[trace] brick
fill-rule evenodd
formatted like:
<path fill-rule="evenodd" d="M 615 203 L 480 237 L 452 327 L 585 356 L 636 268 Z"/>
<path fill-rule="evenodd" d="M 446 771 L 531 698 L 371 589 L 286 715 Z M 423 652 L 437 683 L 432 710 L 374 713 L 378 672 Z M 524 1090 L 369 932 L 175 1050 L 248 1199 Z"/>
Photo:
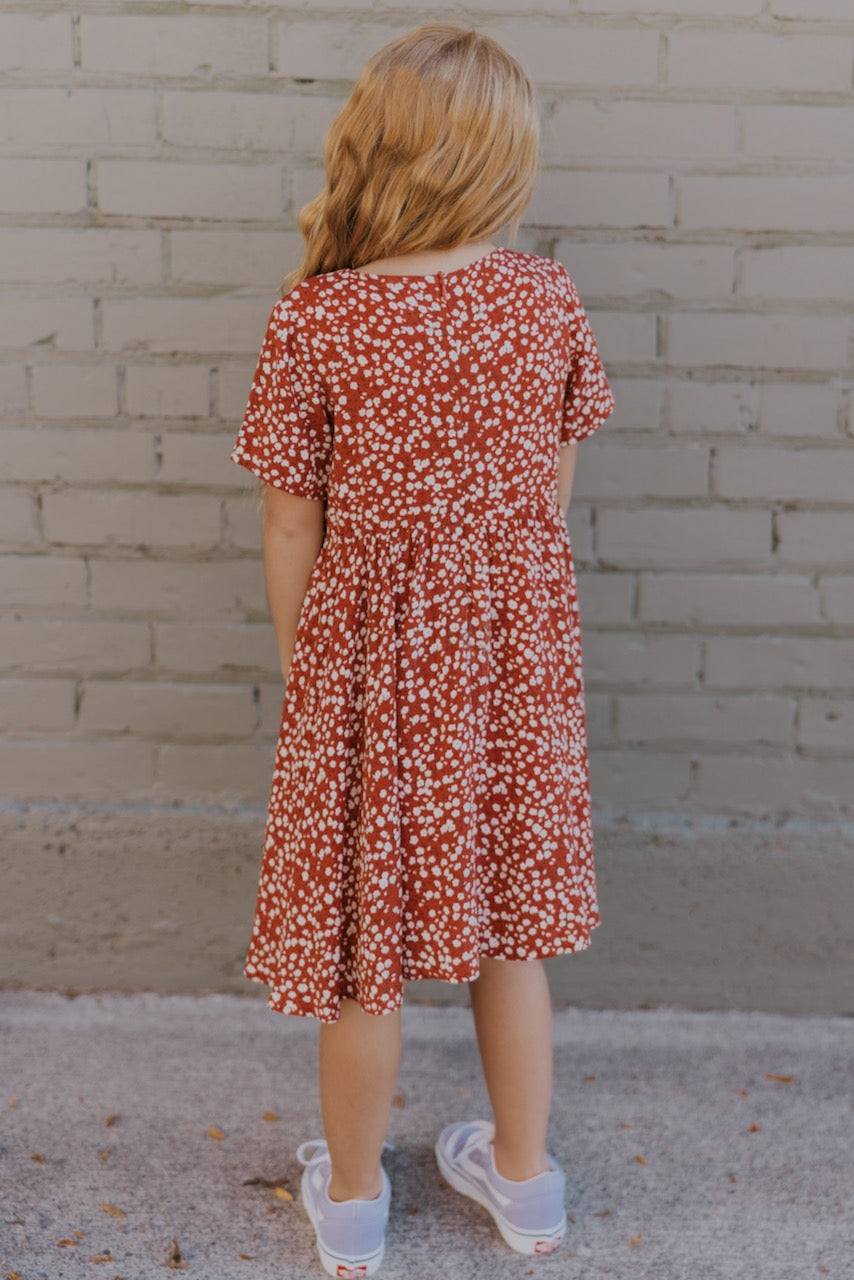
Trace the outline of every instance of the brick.
<path fill-rule="evenodd" d="M 776 575 L 720 573 L 666 573 L 646 572 L 639 574 L 638 618 L 641 622 L 685 628 L 747 627 L 752 626 L 788 630 L 821 625 L 817 589 L 808 577 L 783 574 Z"/>
<path fill-rule="evenodd" d="M 611 805 L 620 810 L 633 811 L 675 807 L 688 798 L 691 779 L 690 762 L 684 752 L 667 753 L 663 752 L 621 750 L 602 750 L 590 752 L 590 783 L 594 806 Z"/>
<path fill-rule="evenodd" d="M 704 496 L 708 493 L 709 448 L 699 444 L 640 445 L 635 447 L 604 444 L 594 450 L 582 451 L 576 465 L 573 492 L 583 499 L 592 500 L 603 498 L 631 500 L 646 497 L 677 497 Z"/>
<path fill-rule="evenodd" d="M 839 19 L 851 21 L 852 15 L 849 0 L 809 0 L 808 11 L 808 18 L 813 21 L 819 19 Z M 806 18 L 804 0 L 769 0 L 769 8 L 772 15 L 777 17 L 801 19 Z"/>
<path fill-rule="evenodd" d="M 852 559 L 851 520 L 850 510 L 831 512 L 793 510 L 781 512 L 776 519 L 779 539 L 777 558 L 781 565 L 806 566 L 812 568 L 839 567 L 850 568 Z"/>
<path fill-rule="evenodd" d="M 135 418 L 207 418 L 209 413 L 209 393 L 210 373 L 206 365 L 181 365 L 171 366 L 147 364 L 127 366 L 125 377 L 125 400 L 127 412 Z"/>
<path fill-rule="evenodd" d="M 761 369 L 824 370 L 835 372 L 847 364 L 848 354 L 847 318 L 803 316 L 783 314 L 707 313 L 684 313 L 677 317 L 665 317 L 665 350 L 668 363 L 690 367 L 705 366 L 741 367 Z"/>
<path fill-rule="evenodd" d="M 265 74 L 268 69 L 267 32 L 264 17 L 244 13 L 238 18 L 197 16 L 153 13 L 149 15 L 82 15 L 80 23 L 82 69 L 115 73 L 124 72 L 152 77 L 228 74 Z"/>
<path fill-rule="evenodd" d="M 123 151 L 129 148 L 153 145 L 156 140 L 155 115 L 155 96 L 152 89 L 124 90 L 94 88 L 30 88 L 19 84 L 12 88 L 0 89 L 0 144 L 30 155 L 64 153 L 71 149 L 80 149 L 85 157 L 116 146 L 116 123 L 120 121 L 120 144 Z"/>
<path fill-rule="evenodd" d="M 773 500 L 797 499 L 803 502 L 832 502 L 849 503 L 854 493 L 854 454 L 849 450 L 827 448 L 794 450 L 772 444 L 766 447 L 724 446 L 717 447 L 712 469 L 714 492 L 725 498 L 749 498 Z"/>
<path fill-rule="evenodd" d="M 795 699 L 760 695 L 663 694 L 624 694 L 616 697 L 617 737 L 621 743 L 692 743 L 729 745 L 750 743 L 783 746 L 794 745 Z"/>
<path fill-rule="evenodd" d="M 73 680 L 63 679 L 0 680 L 0 731 L 34 733 L 47 730 L 61 731 L 73 728 L 75 715 L 75 685 Z"/>
<path fill-rule="evenodd" d="M 610 377 L 609 379 L 616 399 L 616 408 L 606 424 L 609 435 L 616 431 L 659 431 L 661 419 L 662 388 L 660 383 L 651 379 Z"/>
<path fill-rule="evenodd" d="M 279 671 L 278 649 L 271 624 L 240 624 L 223 622 L 215 626 L 178 623 L 159 623 L 155 625 L 155 650 L 157 667 L 163 671 L 229 674 L 264 671 L 268 676 Z"/>
<path fill-rule="evenodd" d="M 36 414 L 50 418 L 111 418 L 117 413 L 118 403 L 116 368 L 110 365 L 52 365 L 35 367 L 33 374 L 33 409 Z"/>
<path fill-rule="evenodd" d="M 201 353 L 208 357 L 217 352 L 251 353 L 256 360 L 275 297 L 266 295 L 256 298 L 211 298 L 105 299 L 102 304 L 103 320 L 103 347 L 107 350 L 135 349 L 173 356 L 185 353 Z"/>
<path fill-rule="evenodd" d="M 673 223 L 668 178 L 666 173 L 592 172 L 543 168 L 525 215 L 527 222 L 538 225 L 597 229 L 610 227 L 635 229 L 668 227 Z"/>
<path fill-rule="evenodd" d="M 195 619 L 218 617 L 246 620 L 268 620 L 268 612 L 263 566 L 260 559 L 243 558 L 236 560 L 201 562 L 187 562 L 139 560 L 92 560 L 90 567 L 90 607 L 101 613 L 168 619 L 172 618 Z"/>
<path fill-rule="evenodd" d="M 154 476 L 154 437 L 138 431 L 76 428 L 36 428 L 22 431 L 0 430 L 0 464 L 4 473 L 12 479 L 27 482 L 52 481 L 93 484 L 106 481 L 115 481 L 144 483 Z"/>
<path fill-rule="evenodd" d="M 27 392 L 25 372 L 23 366 L 0 365 L 0 417 L 7 415 L 14 414 L 27 407 Z"/>
<path fill-rule="evenodd" d="M 0 557 L 0 597 L 4 608 L 48 608 L 85 607 L 87 603 L 87 576 L 85 563 L 78 559 L 39 555 L 15 556 L 7 555 Z"/>
<path fill-rule="evenodd" d="M 70 70 L 73 64 L 71 19 L 69 15 L 56 15 L 7 13 L 0 15 L 0 71 L 9 72 L 39 70 Z"/>
<path fill-rule="evenodd" d="M 854 576 L 842 576 L 838 577 L 823 577 L 820 581 L 819 588 L 822 611 L 824 615 L 831 624 L 847 627 L 854 626 Z"/>
<path fill-rule="evenodd" d="M 587 313 L 607 370 L 613 365 L 632 363 L 646 364 L 656 358 L 656 327 L 654 315 L 612 310 L 608 311 L 586 307 Z"/>
<path fill-rule="evenodd" d="M 581 12 L 603 14 L 684 14 L 691 17 L 696 17 L 698 8 L 697 0 L 580 0 L 579 7 Z M 763 8 L 763 0 L 715 0 L 714 4 L 707 6 L 716 18 L 726 16 L 748 16 L 759 14 Z"/>
<path fill-rule="evenodd" d="M 225 529 L 225 543 L 228 547 L 240 550 L 257 552 L 261 551 L 262 525 L 262 514 L 258 498 L 258 491 L 252 477 L 247 473 L 244 483 L 245 491 L 243 497 L 225 500 L 224 505 Z"/>
<path fill-rule="evenodd" d="M 854 703 L 849 699 L 846 703 L 839 699 L 804 698 L 801 702 L 798 720 L 797 744 L 808 751 L 842 751 L 849 755 L 854 741 Z"/>
<path fill-rule="evenodd" d="M 742 253 L 740 294 L 748 298 L 850 303 L 854 300 L 854 248 L 822 245 L 746 250 Z"/>
<path fill-rule="evenodd" d="M 706 245 L 661 245 L 613 242 L 608 244 L 572 244 L 562 252 L 560 243 L 555 256 L 565 262 L 587 306 L 597 299 L 660 300 L 696 301 L 702 299 L 725 299 L 733 296 L 734 252 L 728 246 Z"/>
<path fill-rule="evenodd" d="M 120 673 L 143 669 L 150 664 L 151 644 L 148 627 L 144 622 L 104 621 L 61 621 L 46 619 L 0 622 L 0 652 L 4 669 L 13 672 L 42 674 L 54 671 L 80 674 L 101 672 Z"/>
<path fill-rule="evenodd" d="M 30 294 L 14 298 L 7 290 L 6 304 L 0 311 L 0 347 L 23 349 L 32 345 L 48 345 L 52 349 L 75 350 L 88 350 L 94 346 L 94 322 L 92 301 L 86 298 L 66 297 L 34 297 Z"/>
<path fill-rule="evenodd" d="M 709 104 L 660 102 L 573 98 L 556 104 L 552 115 L 543 123 L 541 147 L 543 158 L 549 161 L 572 161 L 578 157 L 592 157 L 598 161 L 608 157 L 661 161 L 684 157 L 694 161 L 699 158 L 730 157 L 735 151 L 735 115 L 732 107 Z"/>
<path fill-rule="evenodd" d="M 577 587 L 581 617 L 584 625 L 626 627 L 630 625 L 633 616 L 636 585 L 636 574 L 613 572 L 577 573 Z"/>
<path fill-rule="evenodd" d="M 88 733 L 112 732 L 183 739 L 206 737 L 244 737 L 252 730 L 252 691 L 246 686 L 235 686 L 115 681 L 90 681 L 85 685 L 80 703 L 79 722 L 81 730 Z"/>
<path fill-rule="evenodd" d="M 721 812 L 729 811 L 766 819 L 792 814 L 800 814 L 825 821 L 836 820 L 852 812 L 850 780 L 851 761 L 819 760 L 790 756 L 758 758 L 753 756 L 707 756 L 700 760 L 696 796 L 699 802 Z"/>
<path fill-rule="evenodd" d="M 43 525 L 48 541 L 69 545 L 118 546 L 210 549 L 219 543 L 220 505 L 216 499 L 200 496 L 175 496 L 136 492 L 86 490 L 81 488 L 72 493 L 47 493 L 43 502 Z"/>
<path fill-rule="evenodd" d="M 576 567 L 583 567 L 590 564 L 593 560 L 593 515 L 591 507 L 578 500 L 571 502 L 567 519 L 565 523 L 570 539 Z"/>
<path fill-rule="evenodd" d="M 281 679 L 272 683 L 263 683 L 259 685 L 259 722 L 258 729 L 261 734 L 275 740 L 279 732 L 283 715 L 285 691 L 285 683 Z"/>
<path fill-rule="evenodd" d="M 84 164 L 76 160 L 64 160 L 0 159 L 0 213 L 14 214 L 21 213 L 75 213 L 86 209 L 87 202 L 86 173 Z"/>
<path fill-rule="evenodd" d="M 747 637 L 715 636 L 706 640 L 705 684 L 709 687 L 731 688 L 822 689 L 837 687 L 850 693 L 852 671 L 854 667 L 854 640 L 813 637 L 782 637 L 768 635 Z"/>
<path fill-rule="evenodd" d="M 636 509 L 601 508 L 598 513 L 597 553 L 600 561 L 608 567 L 675 568 L 769 565 L 771 555 L 771 512 L 757 509 L 724 509 L 717 507 L 651 507 Z"/>
<path fill-rule="evenodd" d="M 276 164 L 192 163 L 173 161 L 149 161 L 101 160 L 97 166 L 98 206 L 102 213 L 143 217 L 188 218 L 214 218 L 224 209 L 232 219 L 278 219 L 282 211 L 282 179 L 280 166 Z"/>
<path fill-rule="evenodd" d="M 25 548 L 39 545 L 42 540 L 37 521 L 35 501 L 31 495 L 3 485 L 0 489 L 0 545 L 6 547 Z M 0 474 L 6 473 L 0 469 Z"/>
<path fill-rule="evenodd" d="M 700 662 L 700 648 L 698 639 L 682 635 L 645 635 L 638 633 L 597 632 L 585 625 L 583 644 L 583 656 L 585 687 L 592 689 L 599 685 L 628 687 L 681 688 L 697 687 Z"/>
<path fill-rule="evenodd" d="M 99 742 L 64 741 L 21 741 L 0 743 L 0 771 L 7 793 L 22 800 L 41 799 L 52 801 L 58 798 L 115 802 L 117 795 L 125 802 L 145 797 L 150 793 L 154 776 L 155 747 L 153 743 L 111 740 Z"/>
<path fill-rule="evenodd" d="M 222 231 L 170 231 L 171 251 L 171 278 L 178 282 L 210 284 L 257 285 L 275 291 L 284 275 L 302 263 L 302 240 L 297 234 L 251 230 L 238 232 Z"/>
<path fill-rule="evenodd" d="M 612 727 L 613 719 L 613 698 L 600 694 L 587 694 L 585 698 L 586 728 L 588 743 L 591 749 L 597 749 L 601 747 L 609 747 L 614 745 L 614 736 Z"/>
<path fill-rule="evenodd" d="M 846 175 L 758 176 L 754 175 L 728 176 L 719 174 L 712 176 L 687 175 L 677 177 L 677 226 L 686 229 L 755 231 L 830 232 L 849 232 L 851 223 L 851 179 Z"/>
<path fill-rule="evenodd" d="M 171 433 L 163 435 L 161 447 L 162 463 L 158 478 L 163 483 L 193 486 L 209 486 L 235 488 L 245 486 L 238 469 L 230 460 L 229 455 L 234 442 L 232 433 L 223 434 Z"/>
<path fill-rule="evenodd" d="M 254 366 L 254 360 L 244 360 L 238 363 L 230 361 L 221 363 L 217 372 L 217 384 L 219 413 L 222 418 L 232 420 L 234 424 L 234 434 L 236 435 L 248 402 Z"/>
<path fill-rule="evenodd" d="M 783 159 L 801 158 L 813 161 L 824 160 L 836 163 L 854 159 L 854 135 L 850 127 L 850 110 L 845 107 L 798 105 L 780 104 L 772 106 L 745 106 L 743 114 L 744 150 L 748 155 Z"/>
<path fill-rule="evenodd" d="M 834 90 L 849 91 L 851 82 L 851 51 L 849 43 L 832 36 L 800 34 L 796 40 L 785 34 L 696 30 L 671 33 L 669 38 L 668 83 L 696 88 L 703 87 L 720 88 L 728 94 L 738 90 L 760 91 L 769 90 L 792 93 L 798 90 L 828 92 Z"/>
<path fill-rule="evenodd" d="M 157 779 L 156 794 L 165 798 L 177 799 L 184 803 L 191 801 L 211 801 L 217 804 L 248 804 L 262 806 L 269 798 L 269 779 L 274 761 L 273 747 L 267 742 L 258 744 L 214 746 L 167 744 L 158 749 Z"/>
<path fill-rule="evenodd" d="M 163 95 L 163 121 L 162 134 L 164 141 L 180 146 L 244 152 L 269 151 L 279 156 L 291 151 L 294 118 L 306 109 L 305 99 L 278 93 L 248 93 L 226 92 L 220 89 L 215 92 L 168 92 Z"/>
<path fill-rule="evenodd" d="M 543 21 L 531 22 L 530 17 L 500 21 L 488 21 L 479 25 L 479 29 L 499 42 L 521 63 L 537 86 L 545 83 L 575 87 L 579 85 L 617 85 L 621 91 L 632 85 L 655 85 L 658 80 L 658 36 L 656 32 L 638 27 L 586 25 L 574 24 L 570 32 L 563 24 L 553 27 Z"/>
<path fill-rule="evenodd" d="M 744 435 L 755 427 L 758 413 L 758 395 L 755 387 L 743 382 L 722 382 L 704 383 L 691 380 L 684 382 L 673 382 L 666 388 L 665 407 L 665 419 L 670 431 L 676 433 L 719 434 L 719 433 Z"/>
<path fill-rule="evenodd" d="M 156 231 L 128 230 L 100 227 L 96 229 L 26 228 L 7 227 L 0 242 L 0 278 L 17 283 L 151 284 L 159 282 L 162 274 L 160 236 Z"/>

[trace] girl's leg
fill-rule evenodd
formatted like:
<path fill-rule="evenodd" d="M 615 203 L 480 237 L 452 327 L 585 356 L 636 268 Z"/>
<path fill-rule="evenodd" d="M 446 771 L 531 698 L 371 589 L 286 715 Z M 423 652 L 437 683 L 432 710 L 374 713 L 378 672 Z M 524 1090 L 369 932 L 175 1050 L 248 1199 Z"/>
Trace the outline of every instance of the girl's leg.
<path fill-rule="evenodd" d="M 393 1094 L 401 1057 L 401 1010 L 381 1015 L 368 1014 L 352 999 L 343 999 L 338 1022 L 321 1024 L 319 1036 L 319 1061 L 320 1095 L 324 1132 L 332 1165 L 332 1176 L 327 1190 L 333 1200 L 374 1199 L 382 1190 L 380 1158 L 389 1120 Z"/>
<path fill-rule="evenodd" d="M 494 1154 L 497 1172 L 508 1179 L 525 1180 L 549 1168 L 546 1139 L 552 1092 L 552 1047 L 551 998 L 545 971 L 540 960 L 516 961 L 480 956 L 480 976 L 468 985 L 480 1054 L 495 1121 Z"/>

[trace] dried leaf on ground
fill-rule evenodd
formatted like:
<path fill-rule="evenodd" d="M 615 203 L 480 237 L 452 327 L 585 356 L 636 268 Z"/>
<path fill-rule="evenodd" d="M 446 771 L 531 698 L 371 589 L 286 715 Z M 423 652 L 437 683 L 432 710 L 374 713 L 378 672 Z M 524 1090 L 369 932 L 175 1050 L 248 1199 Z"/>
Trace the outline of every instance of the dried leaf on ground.
<path fill-rule="evenodd" d="M 240 1253 L 238 1256 L 243 1260 L 254 1260 L 256 1255 L 252 1255 L 245 1253 Z"/>
<path fill-rule="evenodd" d="M 110 1114 L 105 1118 L 104 1123 L 106 1127 L 112 1127 L 120 1118 L 119 1114 Z"/>
<path fill-rule="evenodd" d="M 99 1207 L 106 1213 L 114 1217 L 126 1217 L 126 1212 L 122 1209 L 109 1202 L 100 1202 Z"/>
<path fill-rule="evenodd" d="M 606 1209 L 606 1210 L 596 1212 L 593 1216 L 601 1217 L 605 1217 L 610 1215 L 611 1211 Z"/>
<path fill-rule="evenodd" d="M 750 1125 L 749 1130 L 751 1132 L 756 1132 L 760 1131 L 760 1125 L 758 1122 L 754 1122 Z"/>
<path fill-rule="evenodd" d="M 263 1115 L 264 1121 L 272 1123 L 280 1121 L 282 1117 L 278 1113 L 268 1110 Z"/>
<path fill-rule="evenodd" d="M 596 1081 L 596 1074 L 588 1074 L 583 1077 L 584 1081 Z"/>
<path fill-rule="evenodd" d="M 110 1148 L 105 1148 L 98 1151 L 98 1157 L 101 1161 L 105 1161 L 109 1158 L 110 1154 Z"/>
<path fill-rule="evenodd" d="M 36 1162 L 44 1163 L 46 1158 L 43 1154 L 35 1152 L 31 1152 L 29 1155 L 29 1159 Z"/>
<path fill-rule="evenodd" d="M 69 1237 L 65 1237 L 56 1241 L 56 1246 L 71 1246 L 75 1247 L 79 1244 L 78 1240 Z"/>
<path fill-rule="evenodd" d="M 284 1186 L 276 1186 L 274 1193 L 277 1198 L 284 1201 L 293 1201 L 294 1197 L 292 1193 Z"/>
<path fill-rule="evenodd" d="M 275 1188 L 284 1185 L 288 1179 L 284 1177 L 270 1179 L 258 1176 L 243 1181 L 242 1185 L 254 1185 L 263 1186 L 271 1188 Z"/>
<path fill-rule="evenodd" d="M 108 1252 L 109 1253 L 91 1256 L 87 1261 L 94 1263 L 99 1263 L 115 1261 L 115 1256 Z"/>
<path fill-rule="evenodd" d="M 18 1104 L 18 1096 L 14 1096 L 9 1099 L 8 1106 L 11 1110 L 17 1108 Z M 15 1273 L 8 1273 L 11 1274 L 17 1274 Z"/>
<path fill-rule="evenodd" d="M 739 1088 L 734 1091 L 740 1096 L 745 1097 L 749 1097 L 749 1091 L 743 1088 Z"/>
<path fill-rule="evenodd" d="M 406 1098 L 404 1092 L 398 1092 L 394 1095 L 393 1102 L 394 1108 L 403 1109 L 406 1107 Z"/>
<path fill-rule="evenodd" d="M 637 1234 L 629 1238 L 628 1243 L 630 1247 L 636 1247 L 640 1243 L 643 1238 L 643 1233 L 637 1233 Z"/>
<path fill-rule="evenodd" d="M 636 1154 L 634 1158 L 636 1162 L 642 1165 L 646 1165 L 647 1161 L 645 1157 L 641 1154 Z"/>
<path fill-rule="evenodd" d="M 777 1082 L 787 1084 L 794 1083 L 797 1078 L 793 1075 L 783 1075 L 767 1072 L 763 1074 L 765 1078 Z"/>
<path fill-rule="evenodd" d="M 182 1258 L 180 1247 L 176 1239 L 170 1240 L 167 1250 L 167 1258 L 165 1264 L 167 1268 L 176 1269 L 187 1269 L 189 1264 Z"/>
<path fill-rule="evenodd" d="M 207 1131 L 207 1135 L 212 1138 L 218 1140 L 223 1140 L 226 1135 L 219 1127 L 210 1127 Z"/>

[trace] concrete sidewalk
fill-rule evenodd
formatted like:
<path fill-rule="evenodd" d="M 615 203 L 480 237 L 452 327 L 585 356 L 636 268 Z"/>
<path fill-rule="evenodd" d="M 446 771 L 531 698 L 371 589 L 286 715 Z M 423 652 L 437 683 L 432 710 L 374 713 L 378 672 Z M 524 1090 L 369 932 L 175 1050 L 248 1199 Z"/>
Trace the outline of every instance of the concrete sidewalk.
<path fill-rule="evenodd" d="M 570 1230 L 560 1253 L 530 1260 L 508 1250 L 485 1211 L 444 1185 L 436 1168 L 431 1144 L 440 1127 L 454 1118 L 490 1116 L 468 1009 L 409 1004 L 404 1007 L 404 1060 L 388 1138 L 397 1148 L 384 1157 L 394 1191 L 382 1276 L 389 1280 L 518 1280 L 530 1276 L 595 1280 L 801 1280 L 854 1278 L 852 1083 L 854 1023 L 849 1019 L 726 1012 L 560 1010 L 555 1012 L 555 1096 L 549 1148 L 567 1170 Z M 107 1280 L 148 1280 L 173 1273 L 165 1264 L 174 1239 L 187 1276 L 210 1280 L 306 1280 L 322 1276 L 311 1227 L 301 1206 L 295 1148 L 302 1139 L 322 1136 L 316 1085 L 317 1022 L 272 1014 L 261 996 L 64 995 L 47 992 L 0 992 L 2 1048 L 2 1204 L 0 1277 L 14 1272 L 24 1280 L 63 1280 L 84 1275 Z M 295 1198 L 281 1199 L 272 1184 L 279 1182 Z"/>

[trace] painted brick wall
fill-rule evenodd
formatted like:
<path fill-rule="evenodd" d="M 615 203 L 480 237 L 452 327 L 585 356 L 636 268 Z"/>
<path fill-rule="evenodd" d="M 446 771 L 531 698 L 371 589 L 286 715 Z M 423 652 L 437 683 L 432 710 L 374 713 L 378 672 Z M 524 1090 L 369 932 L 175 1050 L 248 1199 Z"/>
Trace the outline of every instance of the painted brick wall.
<path fill-rule="evenodd" d="M 296 212 L 319 189 L 323 134 L 370 51 L 427 17 L 470 22 L 505 43 L 534 77 L 543 118 L 543 173 L 517 246 L 564 260 L 587 303 L 620 404 L 616 416 L 580 450 L 569 526 L 579 572 L 594 793 L 600 809 L 850 817 L 854 722 L 854 417 L 852 409 L 854 266 L 854 7 L 851 0 L 550 0 L 531 10 L 515 0 L 459 11 L 390 0 L 386 6 L 251 0 L 95 0 L 0 3 L 0 597 L 0 790 L 9 799 L 142 805 L 264 804 L 282 695 L 263 589 L 257 511 L 244 474 L 227 461 L 277 282 L 300 258 Z"/>

